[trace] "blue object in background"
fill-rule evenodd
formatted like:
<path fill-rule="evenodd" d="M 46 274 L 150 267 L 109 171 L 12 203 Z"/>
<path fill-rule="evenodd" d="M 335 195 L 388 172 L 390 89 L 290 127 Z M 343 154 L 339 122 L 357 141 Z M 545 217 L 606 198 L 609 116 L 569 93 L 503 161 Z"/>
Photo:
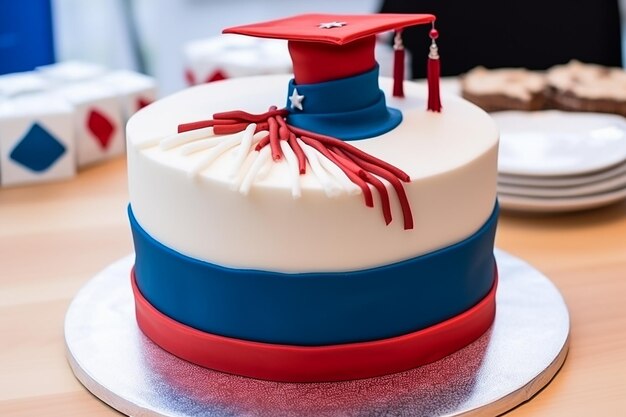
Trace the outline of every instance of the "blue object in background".
<path fill-rule="evenodd" d="M 39 173 L 44 172 L 54 164 L 66 151 L 66 147 L 61 143 L 50 133 L 38 124 L 36 122 L 11 152 L 9 156 L 12 160 L 33 171 Z"/>
<path fill-rule="evenodd" d="M 37 66 L 55 63 L 53 42 L 51 0 L 0 0 L 0 74 L 32 70 Z"/>

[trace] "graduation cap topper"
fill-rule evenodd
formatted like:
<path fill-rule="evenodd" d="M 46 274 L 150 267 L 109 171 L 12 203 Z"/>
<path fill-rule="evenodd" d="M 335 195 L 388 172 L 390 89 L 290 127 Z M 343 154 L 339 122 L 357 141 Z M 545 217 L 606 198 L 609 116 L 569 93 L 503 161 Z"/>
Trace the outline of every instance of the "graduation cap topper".
<path fill-rule="evenodd" d="M 301 195 L 299 179 L 309 168 L 318 179 L 328 197 L 343 192 L 352 192 L 354 185 L 360 189 L 366 206 L 374 207 L 373 191 L 377 192 L 385 224 L 392 222 L 391 207 L 387 185 L 391 185 L 400 203 L 405 230 L 414 228 L 411 208 L 402 184 L 411 180 L 404 171 L 351 145 L 348 141 L 378 136 L 395 128 L 403 119 L 400 111 L 386 106 L 385 96 L 378 86 L 378 66 L 374 57 L 375 37 L 377 33 L 395 30 L 394 96 L 403 97 L 403 50 L 400 33 L 407 26 L 434 23 L 435 16 L 428 14 L 329 15 L 323 14 L 306 14 L 283 19 L 225 29 L 223 33 L 228 33 L 287 40 L 294 67 L 294 77 L 289 83 L 285 108 L 270 106 L 267 112 L 258 115 L 239 110 L 213 114 L 213 119 L 181 124 L 178 128 L 179 134 L 163 139 L 160 143 L 164 149 L 182 146 L 183 153 L 213 148 L 193 169 L 191 175 L 198 175 L 220 155 L 233 147 L 238 146 L 233 168 L 233 177 L 243 167 L 248 154 L 253 153 L 254 159 L 244 176 L 232 186 L 247 195 L 257 174 L 268 160 L 286 161 L 290 168 L 292 197 L 297 198 Z M 429 87 L 428 110 L 439 112 L 441 108 L 439 97 L 439 58 L 435 41 L 439 33 L 432 27 L 430 34 L 432 41 L 429 57 Z"/>
<path fill-rule="evenodd" d="M 306 14 L 287 18 L 228 28 L 223 33 L 287 40 L 293 62 L 296 83 L 309 83 L 339 79 L 367 71 L 375 66 L 374 53 L 375 34 L 395 30 L 394 47 L 395 52 L 394 67 L 394 96 L 404 97 L 402 83 L 404 76 L 404 50 L 401 36 L 402 30 L 406 27 L 424 24 L 432 24 L 430 35 L 432 42 L 429 57 L 429 82 L 436 85 L 430 86 L 438 89 L 439 67 L 439 58 L 435 41 L 439 35 L 434 26 L 435 16 L 431 14 L 378 14 L 356 15 Z M 438 97 L 433 94 L 433 100 L 429 100 L 428 110 L 440 111 L 441 107 Z"/>

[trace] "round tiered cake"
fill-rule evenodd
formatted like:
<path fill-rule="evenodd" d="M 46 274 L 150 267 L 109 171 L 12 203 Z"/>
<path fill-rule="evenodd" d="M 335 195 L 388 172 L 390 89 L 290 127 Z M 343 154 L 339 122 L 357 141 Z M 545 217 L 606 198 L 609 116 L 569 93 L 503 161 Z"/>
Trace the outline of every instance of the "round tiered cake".
<path fill-rule="evenodd" d="M 378 79 L 376 66 L 368 71 L 329 81 L 301 83 L 286 76 L 267 76 L 228 80 L 189 89 L 154 103 L 134 116 L 127 125 L 130 202 L 129 211 L 137 259 L 132 275 L 139 327 L 159 346 L 184 359 L 214 369 L 246 376 L 284 381 L 327 381 L 367 377 L 405 370 L 441 358 L 472 342 L 487 330 L 494 319 L 497 273 L 492 250 L 497 218 L 496 187 L 498 131 L 487 113 L 457 97 L 445 97 L 443 112 L 426 112 L 427 88 L 409 82 L 404 85 L 404 98 L 390 97 L 392 80 Z M 368 88 L 383 106 L 365 118 L 353 117 L 354 109 L 341 109 L 342 96 L 352 106 L 368 95 Z M 320 121 L 320 133 L 310 127 L 332 112 L 341 120 Z M 214 114 L 214 121 L 187 124 Z M 375 136 L 353 139 L 375 129 Z M 284 110 L 267 106 L 288 102 Z M 326 16 L 312 15 L 323 23 Z M 333 111 L 318 112 L 319 106 Z"/>

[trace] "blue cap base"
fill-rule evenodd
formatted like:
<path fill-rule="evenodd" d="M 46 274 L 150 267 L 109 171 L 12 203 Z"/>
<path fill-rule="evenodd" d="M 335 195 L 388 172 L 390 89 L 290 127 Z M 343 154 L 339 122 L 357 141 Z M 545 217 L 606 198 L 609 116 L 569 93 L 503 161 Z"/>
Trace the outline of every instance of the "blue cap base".
<path fill-rule="evenodd" d="M 316 84 L 296 85 L 294 79 L 290 81 L 288 90 L 287 107 L 290 111 L 287 120 L 290 125 L 317 133 L 330 136 L 347 141 L 363 139 L 379 136 L 392 130 L 402 122 L 402 114 L 399 110 L 387 107 L 384 93 L 380 89 L 378 83 L 379 69 L 377 65 L 371 71 L 351 77 Z M 297 94 L 304 97 L 301 101 L 302 110 L 298 108 L 290 101 L 295 89 Z"/>

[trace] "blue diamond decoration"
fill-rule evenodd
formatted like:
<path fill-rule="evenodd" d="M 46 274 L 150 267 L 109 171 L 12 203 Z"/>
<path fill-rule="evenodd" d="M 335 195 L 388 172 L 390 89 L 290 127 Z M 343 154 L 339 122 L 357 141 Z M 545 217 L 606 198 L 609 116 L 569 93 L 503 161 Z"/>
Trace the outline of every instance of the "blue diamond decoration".
<path fill-rule="evenodd" d="M 66 151 L 66 147 L 47 131 L 38 124 L 34 123 L 26 134 L 14 148 L 9 155 L 11 159 L 29 169 L 36 172 L 42 172 L 46 170 L 58 160 Z"/>

